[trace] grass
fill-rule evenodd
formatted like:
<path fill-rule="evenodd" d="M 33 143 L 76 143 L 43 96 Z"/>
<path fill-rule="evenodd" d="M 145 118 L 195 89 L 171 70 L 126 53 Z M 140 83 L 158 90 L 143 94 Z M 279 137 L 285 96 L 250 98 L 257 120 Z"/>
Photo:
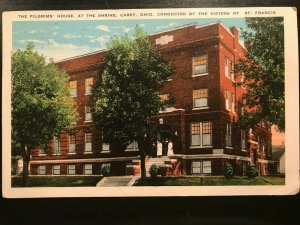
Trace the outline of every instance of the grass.
<path fill-rule="evenodd" d="M 155 179 L 147 178 L 145 185 L 141 184 L 140 180 L 137 180 L 134 186 L 224 186 L 253 185 L 285 185 L 285 178 L 277 176 L 263 176 L 254 178 L 240 177 L 235 177 L 231 179 L 226 179 L 220 176 L 209 176 L 207 177 L 196 177 L 158 177 Z"/>
<path fill-rule="evenodd" d="M 31 187 L 78 187 L 95 186 L 102 178 L 102 176 L 30 176 L 28 179 L 28 186 Z M 22 177 L 12 177 L 12 187 L 22 187 Z"/>

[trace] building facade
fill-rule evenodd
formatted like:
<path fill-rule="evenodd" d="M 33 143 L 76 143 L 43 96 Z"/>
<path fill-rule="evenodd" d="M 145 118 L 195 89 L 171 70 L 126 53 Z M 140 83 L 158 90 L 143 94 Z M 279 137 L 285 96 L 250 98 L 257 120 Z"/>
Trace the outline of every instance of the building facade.
<path fill-rule="evenodd" d="M 243 80 L 243 75 L 234 73 L 234 64 L 245 55 L 243 45 L 239 40 L 239 34 L 236 28 L 227 29 L 221 22 L 202 26 L 192 24 L 149 36 L 152 42 L 157 45 L 163 55 L 174 64 L 174 74 L 165 84 L 160 94 L 161 100 L 172 96 L 176 103 L 152 118 L 157 124 L 164 127 L 162 134 L 155 143 L 154 151 L 160 151 L 161 145 L 168 145 L 170 154 L 163 158 L 163 164 L 166 165 L 167 175 L 222 175 L 224 163 L 229 161 L 237 175 L 245 175 L 247 168 L 251 165 L 255 165 L 260 174 L 264 175 L 272 172 L 272 163 L 271 128 L 269 122 L 262 122 L 251 128 L 240 127 L 237 122 L 238 116 L 243 110 L 240 105 L 241 96 L 247 90 L 243 87 L 237 87 L 234 83 Z M 98 131 L 93 123 L 89 103 L 91 89 L 95 82 L 107 51 L 101 51 L 64 60 L 56 64 L 70 75 L 70 92 L 77 104 L 77 108 L 80 118 L 71 133 L 62 133 L 59 139 L 53 139 L 47 148 L 34 150 L 30 165 L 31 174 L 35 175 L 84 174 L 101 174 L 104 167 L 109 167 L 112 175 L 124 175 L 139 173 L 140 163 L 137 143 L 131 143 L 125 151 L 111 151 L 115 146 L 102 142 L 101 131 Z M 153 154 L 153 149 L 148 152 L 150 158 Z"/>

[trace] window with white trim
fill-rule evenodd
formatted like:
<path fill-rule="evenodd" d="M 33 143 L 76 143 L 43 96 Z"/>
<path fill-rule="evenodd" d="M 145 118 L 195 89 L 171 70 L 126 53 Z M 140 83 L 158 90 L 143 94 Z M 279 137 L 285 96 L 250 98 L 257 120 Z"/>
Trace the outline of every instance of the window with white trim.
<path fill-rule="evenodd" d="M 246 131 L 245 130 L 241 130 L 241 149 L 244 150 L 246 149 Z"/>
<path fill-rule="evenodd" d="M 225 104 L 226 110 L 230 111 L 230 91 L 229 90 L 225 90 Z"/>
<path fill-rule="evenodd" d="M 86 95 L 90 95 L 91 93 L 93 83 L 93 79 L 91 76 L 90 78 L 86 78 L 85 81 L 85 93 Z"/>
<path fill-rule="evenodd" d="M 71 134 L 69 137 L 69 153 L 75 153 L 76 149 L 76 136 L 75 134 Z"/>
<path fill-rule="evenodd" d="M 198 147 L 207 146 L 211 146 L 212 144 L 212 129 L 211 122 L 200 122 L 196 123 L 191 123 L 191 146 L 200 146 Z"/>
<path fill-rule="evenodd" d="M 92 167 L 93 167 L 92 164 L 84 164 L 84 174 L 89 175 L 93 174 Z"/>
<path fill-rule="evenodd" d="M 85 133 L 85 152 L 92 152 L 92 133 Z"/>
<path fill-rule="evenodd" d="M 70 90 L 70 94 L 72 97 L 76 97 L 77 95 L 77 81 L 70 81 L 69 84 Z"/>
<path fill-rule="evenodd" d="M 211 174 L 212 170 L 211 169 L 211 161 L 209 160 L 201 160 L 199 161 L 193 161 L 192 164 L 192 174 L 201 175 L 208 174 L 206 175 Z"/>
<path fill-rule="evenodd" d="M 92 116 L 90 106 L 85 106 L 85 122 L 91 122 L 92 120 Z"/>
<path fill-rule="evenodd" d="M 53 175 L 60 175 L 60 165 L 53 165 Z"/>
<path fill-rule="evenodd" d="M 55 137 L 54 138 L 54 154 L 61 154 L 61 143 L 59 139 Z"/>
<path fill-rule="evenodd" d="M 230 123 L 226 123 L 226 146 L 232 146 L 232 124 Z"/>
<path fill-rule="evenodd" d="M 41 165 L 39 166 L 38 167 L 38 175 L 45 175 L 46 173 L 46 166 L 45 165 Z"/>
<path fill-rule="evenodd" d="M 193 57 L 193 76 L 197 76 L 204 75 L 208 73 L 208 55 L 201 55 L 203 56 Z"/>
<path fill-rule="evenodd" d="M 235 95 L 236 94 L 232 93 L 232 100 L 231 103 L 232 101 L 231 107 L 232 105 L 232 112 L 235 112 Z"/>
<path fill-rule="evenodd" d="M 234 69 L 234 62 L 231 62 L 231 72 L 230 70 L 231 74 L 231 78 L 233 82 L 235 82 L 235 78 Z"/>
<path fill-rule="evenodd" d="M 224 62 L 225 66 L 225 69 L 224 67 L 225 72 L 225 76 L 229 78 L 229 63 L 230 63 L 228 58 L 226 56 L 225 58 Z"/>
<path fill-rule="evenodd" d="M 76 172 L 75 165 L 68 165 L 68 173 L 69 175 L 73 175 L 77 173 Z"/>
<path fill-rule="evenodd" d="M 208 89 L 200 89 L 196 90 L 193 90 L 193 107 L 196 108 L 200 108 L 207 107 L 208 105 Z"/>
<path fill-rule="evenodd" d="M 103 137 L 103 133 L 102 136 L 102 152 L 109 152 L 110 151 L 110 147 L 109 143 L 104 142 Z"/>
<path fill-rule="evenodd" d="M 138 151 L 139 150 L 137 141 L 135 141 L 131 142 L 127 147 L 126 150 L 131 151 Z"/>

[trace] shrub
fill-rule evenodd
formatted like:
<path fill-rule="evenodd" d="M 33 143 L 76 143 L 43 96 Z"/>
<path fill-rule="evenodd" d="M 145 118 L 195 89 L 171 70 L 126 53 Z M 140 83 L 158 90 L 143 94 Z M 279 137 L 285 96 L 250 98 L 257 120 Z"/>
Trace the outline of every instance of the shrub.
<path fill-rule="evenodd" d="M 232 165 L 230 163 L 226 162 L 224 165 L 224 169 L 223 172 L 224 170 L 224 175 L 226 179 L 231 179 L 233 177 L 233 173 L 234 173 Z"/>
<path fill-rule="evenodd" d="M 248 168 L 247 175 L 249 178 L 253 178 L 257 176 L 258 176 L 258 171 L 257 171 L 255 166 L 251 166 Z"/>
<path fill-rule="evenodd" d="M 168 169 L 164 166 L 160 167 L 159 168 L 159 174 L 162 176 L 166 176 L 167 170 Z"/>
<path fill-rule="evenodd" d="M 152 164 L 150 167 L 149 171 L 151 178 L 156 178 L 157 177 L 159 173 L 159 169 L 157 165 L 156 164 Z"/>
<path fill-rule="evenodd" d="M 111 171 L 110 169 L 110 165 L 106 164 L 104 164 L 102 168 L 102 175 L 105 176 L 109 176 Z"/>

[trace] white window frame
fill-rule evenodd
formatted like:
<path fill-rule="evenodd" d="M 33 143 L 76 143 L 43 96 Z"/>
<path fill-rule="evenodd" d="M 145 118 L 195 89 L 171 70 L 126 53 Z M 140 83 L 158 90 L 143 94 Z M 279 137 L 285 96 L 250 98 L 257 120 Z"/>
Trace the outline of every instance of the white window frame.
<path fill-rule="evenodd" d="M 60 155 L 61 153 L 61 143 L 59 138 L 54 137 L 54 143 L 53 141 L 54 146 L 53 147 L 54 151 L 54 155 Z"/>
<path fill-rule="evenodd" d="M 212 169 L 211 160 L 198 160 L 196 161 L 192 161 L 191 166 L 191 174 L 196 175 L 210 175 L 212 173 Z M 205 168 L 206 169 L 209 168 L 209 172 L 205 172 Z M 196 173 L 195 170 L 198 169 L 198 170 Z"/>
<path fill-rule="evenodd" d="M 93 134 L 91 133 L 85 133 L 85 153 L 92 153 L 92 144 Z M 88 143 L 87 138 L 90 134 L 90 139 L 91 139 Z"/>
<path fill-rule="evenodd" d="M 61 173 L 61 165 L 53 165 L 52 170 L 52 174 L 55 175 L 60 175 Z"/>
<path fill-rule="evenodd" d="M 75 164 L 71 164 L 69 165 L 68 166 L 68 175 L 75 175 L 76 173 L 76 165 Z M 75 168 L 70 168 L 73 167 Z"/>
<path fill-rule="evenodd" d="M 230 98 L 231 94 L 229 90 L 225 89 L 225 106 L 226 110 L 230 111 Z"/>
<path fill-rule="evenodd" d="M 201 148 L 212 147 L 212 122 L 210 121 L 204 121 L 202 122 L 193 122 L 189 125 L 191 126 L 190 129 L 191 144 L 191 148 Z M 198 125 L 200 130 L 199 129 L 200 133 L 198 134 L 193 134 L 193 125 Z M 210 136 L 209 137 L 209 144 L 203 144 L 204 142 L 204 135 Z M 210 133 L 204 133 L 204 124 L 209 126 Z M 198 144 L 193 142 L 193 136 L 197 137 L 198 141 L 199 141 Z"/>
<path fill-rule="evenodd" d="M 92 122 L 92 114 L 90 110 L 90 106 L 85 106 L 85 122 Z"/>
<path fill-rule="evenodd" d="M 226 147 L 232 147 L 232 123 L 228 123 L 227 121 L 226 126 L 226 138 L 225 143 Z"/>
<path fill-rule="evenodd" d="M 126 151 L 138 151 L 139 150 L 137 141 L 134 141 L 132 142 L 127 146 Z"/>
<path fill-rule="evenodd" d="M 46 147 L 40 147 L 39 150 L 39 155 L 42 156 L 46 155 L 46 148 L 48 147 L 44 146 Z"/>
<path fill-rule="evenodd" d="M 233 93 L 231 94 L 232 100 L 232 105 L 231 103 L 232 112 L 235 112 L 235 93 Z"/>
<path fill-rule="evenodd" d="M 208 54 L 203 54 L 205 55 L 197 56 L 193 57 L 193 72 L 192 77 L 202 76 L 204 75 L 208 75 Z M 198 73 L 195 72 L 198 71 L 194 68 L 197 66 L 202 66 L 205 65 L 205 71 L 201 71 Z M 195 60 L 199 58 L 204 58 L 199 60 L 206 60 L 206 63 L 201 64 L 197 65 L 196 64 Z"/>
<path fill-rule="evenodd" d="M 102 148 L 101 152 L 108 153 L 106 152 L 110 152 L 110 147 L 109 143 L 107 143 L 103 142 L 103 133 L 102 136 Z"/>
<path fill-rule="evenodd" d="M 224 63 L 225 75 L 227 78 L 231 78 L 229 76 L 229 68 L 230 60 L 226 57 L 224 59 Z"/>
<path fill-rule="evenodd" d="M 234 62 L 231 62 L 231 71 L 230 72 L 231 76 L 231 80 L 234 82 L 235 82 L 235 78 L 234 69 Z"/>
<path fill-rule="evenodd" d="M 68 154 L 76 154 L 76 134 L 71 134 L 73 135 L 69 135 L 69 150 Z M 71 137 L 74 136 L 75 140 L 74 139 L 74 143 L 71 143 Z"/>
<path fill-rule="evenodd" d="M 38 168 L 38 172 L 37 170 L 38 174 L 39 175 L 46 175 L 46 165 L 39 165 Z"/>
<path fill-rule="evenodd" d="M 70 94 L 72 97 L 76 97 L 77 95 L 77 82 L 75 79 L 74 81 L 70 81 L 69 83 L 70 89 Z M 71 88 L 72 84 L 75 84 L 74 87 L 75 85 L 75 88 Z"/>
<path fill-rule="evenodd" d="M 93 173 L 93 164 L 84 164 L 84 171 L 83 171 L 85 175 L 92 175 Z M 91 168 L 86 168 L 89 166 L 91 166 Z"/>
<path fill-rule="evenodd" d="M 93 84 L 94 80 L 93 77 L 88 77 L 90 78 L 85 78 L 85 95 L 91 95 L 91 91 Z M 92 80 L 92 84 L 90 85 L 87 84 L 88 80 Z"/>
<path fill-rule="evenodd" d="M 207 109 L 208 107 L 208 89 L 206 88 L 201 88 L 203 89 L 199 89 L 193 90 L 193 109 Z M 196 98 L 195 96 L 197 91 L 206 91 L 207 96 L 205 97 Z M 196 101 L 199 100 L 202 102 L 201 104 L 200 102 L 200 106 L 197 106 Z M 205 104 L 203 104 L 204 101 Z M 201 105 L 202 104 L 204 105 Z"/>

